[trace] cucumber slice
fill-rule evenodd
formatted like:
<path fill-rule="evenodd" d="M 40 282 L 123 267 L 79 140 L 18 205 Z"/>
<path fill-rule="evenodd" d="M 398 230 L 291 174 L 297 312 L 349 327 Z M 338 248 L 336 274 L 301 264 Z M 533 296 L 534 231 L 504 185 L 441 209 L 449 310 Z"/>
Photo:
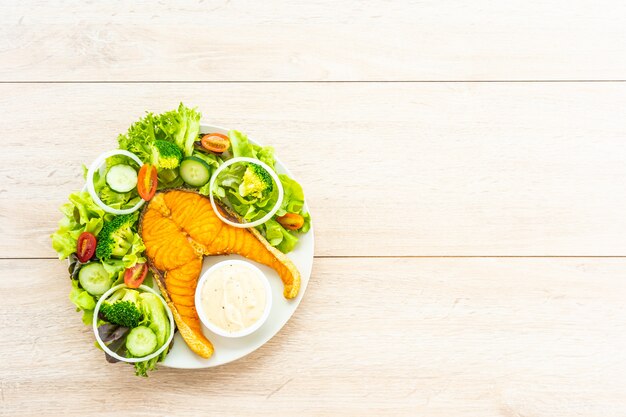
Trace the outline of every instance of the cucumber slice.
<path fill-rule="evenodd" d="M 126 347 L 129 353 L 135 357 L 144 357 L 155 351 L 157 347 L 157 336 L 151 329 L 145 326 L 138 326 L 131 330 L 126 339 Z"/>
<path fill-rule="evenodd" d="M 112 190 L 121 193 L 129 192 L 137 186 L 137 177 L 138 175 L 135 169 L 128 165 L 122 164 L 111 166 L 106 175 L 106 181 Z"/>
<path fill-rule="evenodd" d="M 194 187 L 200 187 L 206 184 L 210 178 L 210 168 L 208 164 L 199 158 L 192 156 L 183 159 L 179 169 L 180 175 L 185 183 Z"/>
<path fill-rule="evenodd" d="M 100 296 L 106 292 L 112 285 L 112 281 L 109 274 L 101 263 L 94 262 L 85 265 L 81 268 L 78 274 L 80 285 L 81 283 L 82 288 L 90 294 L 96 296 Z"/>

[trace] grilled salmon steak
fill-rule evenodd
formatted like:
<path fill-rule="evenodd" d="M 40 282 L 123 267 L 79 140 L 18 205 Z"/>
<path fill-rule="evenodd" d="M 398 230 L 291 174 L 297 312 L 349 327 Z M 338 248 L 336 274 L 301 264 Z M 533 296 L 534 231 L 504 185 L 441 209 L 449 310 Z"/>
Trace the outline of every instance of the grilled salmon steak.
<path fill-rule="evenodd" d="M 283 282 L 285 298 L 294 298 L 298 293 L 300 285 L 300 273 L 292 262 L 281 252 L 270 245 L 255 228 L 244 229 L 231 226 L 221 221 L 214 212 L 209 199 L 193 191 L 177 190 L 169 190 L 157 193 L 143 210 L 140 221 L 140 233 L 146 247 L 146 252 L 151 268 L 158 276 L 157 283 L 172 311 L 180 333 L 190 348 L 201 357 L 208 358 L 213 354 L 213 347 L 210 341 L 203 335 L 199 318 L 195 308 L 195 292 L 202 265 L 203 256 L 231 254 L 237 254 L 275 269 Z"/>

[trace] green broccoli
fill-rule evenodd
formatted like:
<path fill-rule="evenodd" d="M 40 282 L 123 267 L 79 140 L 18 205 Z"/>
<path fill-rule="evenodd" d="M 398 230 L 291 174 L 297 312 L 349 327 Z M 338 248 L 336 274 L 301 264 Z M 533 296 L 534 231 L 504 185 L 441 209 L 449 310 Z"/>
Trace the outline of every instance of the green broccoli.
<path fill-rule="evenodd" d="M 114 217 L 111 221 L 106 221 L 97 237 L 96 256 L 101 260 L 107 260 L 112 257 L 122 258 L 131 249 L 134 233 L 132 229 L 136 219 L 136 214 L 127 214 Z"/>
<path fill-rule="evenodd" d="M 173 169 L 178 167 L 182 158 L 182 152 L 176 144 L 163 140 L 157 140 L 151 145 L 152 153 L 152 164 L 158 168 L 169 169 Z"/>
<path fill-rule="evenodd" d="M 143 318 L 142 309 L 140 303 L 139 291 L 123 288 L 118 290 L 101 304 L 100 311 L 106 320 L 111 323 L 130 328 L 138 327 Z"/>
<path fill-rule="evenodd" d="M 239 187 L 239 193 L 243 198 L 249 195 L 258 198 L 262 198 L 267 193 L 273 192 L 273 181 L 271 175 L 262 167 L 256 164 L 247 164 L 246 170 L 243 176 L 243 180 Z"/>

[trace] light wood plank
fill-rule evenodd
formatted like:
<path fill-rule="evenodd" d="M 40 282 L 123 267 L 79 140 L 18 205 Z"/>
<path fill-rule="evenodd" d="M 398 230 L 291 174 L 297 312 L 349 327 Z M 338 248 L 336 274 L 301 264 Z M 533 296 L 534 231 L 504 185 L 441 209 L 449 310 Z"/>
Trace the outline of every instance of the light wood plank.
<path fill-rule="evenodd" d="M 88 163 L 100 153 L 116 146 L 115 137 L 146 110 L 162 111 L 176 106 L 178 100 L 201 107 L 206 121 L 245 131 L 263 143 L 275 145 L 278 154 L 303 184 L 315 220 L 318 255 L 538 255 L 626 255 L 626 200 L 623 186 L 626 182 L 626 83 L 499 84 L 224 84 L 0 85 L 0 111 L 3 133 L 3 163 L 0 167 L 0 257 L 53 257 L 48 237 L 60 216 L 57 209 L 71 191 L 82 187 L 81 163 Z"/>
<path fill-rule="evenodd" d="M 27 416 L 43 410 L 48 415 L 111 415 L 116 409 L 135 416 L 200 414 L 277 416 L 366 415 L 415 416 L 614 416 L 626 414 L 626 308 L 622 298 L 626 290 L 626 259 L 487 259 L 317 259 L 307 293 L 295 316 L 271 342 L 246 358 L 218 369 L 192 371 L 161 369 L 146 380 L 138 380 L 127 365 L 109 365 L 92 345 L 94 339 L 66 298 L 70 288 L 63 263 L 54 260 L 0 261 L 0 306 L 1 404 L 3 416 Z"/>
<path fill-rule="evenodd" d="M 626 28 L 623 23 L 626 3 L 618 1 L 501 1 L 485 0 L 469 2 L 415 1 L 285 1 L 263 2 L 256 1 L 156 2 L 90 2 L 28 0 L 16 2 L 6 1 L 0 3 L 0 81 L 57 80 L 150 80 L 161 81 L 184 80 L 440 80 L 623 79 L 626 68 Z"/>

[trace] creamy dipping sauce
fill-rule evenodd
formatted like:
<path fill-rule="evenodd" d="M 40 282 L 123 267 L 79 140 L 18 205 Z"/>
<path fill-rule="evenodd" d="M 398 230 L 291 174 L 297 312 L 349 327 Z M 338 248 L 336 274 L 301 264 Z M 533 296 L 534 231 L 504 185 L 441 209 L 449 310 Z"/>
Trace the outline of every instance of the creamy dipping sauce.
<path fill-rule="evenodd" d="M 266 289 L 261 279 L 255 271 L 242 264 L 228 264 L 213 271 L 207 277 L 201 292 L 201 302 L 203 311 L 208 321 L 227 332 L 232 333 L 248 328 L 262 317 L 266 306 Z"/>

